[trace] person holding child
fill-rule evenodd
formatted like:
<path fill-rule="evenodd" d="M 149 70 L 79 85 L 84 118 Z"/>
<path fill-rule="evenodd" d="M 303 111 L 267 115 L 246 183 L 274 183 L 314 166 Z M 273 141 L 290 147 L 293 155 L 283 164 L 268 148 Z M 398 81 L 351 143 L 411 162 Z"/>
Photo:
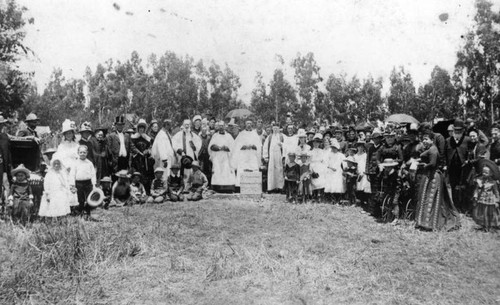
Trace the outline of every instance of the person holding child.
<path fill-rule="evenodd" d="M 44 192 L 41 200 L 39 212 L 39 216 L 44 217 L 59 217 L 68 215 L 71 212 L 69 203 L 69 199 L 71 195 L 70 187 L 68 181 L 67 173 L 60 159 L 56 158 L 52 158 L 51 165 L 44 179 Z"/>

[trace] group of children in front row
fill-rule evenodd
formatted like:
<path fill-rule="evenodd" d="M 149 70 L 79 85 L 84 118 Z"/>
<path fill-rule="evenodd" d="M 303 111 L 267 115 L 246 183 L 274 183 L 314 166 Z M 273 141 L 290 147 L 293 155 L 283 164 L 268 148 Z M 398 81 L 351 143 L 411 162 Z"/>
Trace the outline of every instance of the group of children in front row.
<path fill-rule="evenodd" d="M 201 172 L 199 162 L 193 161 L 192 165 L 192 172 L 185 185 L 183 177 L 180 173 L 180 165 L 172 164 L 168 179 L 164 178 L 165 168 L 156 168 L 155 173 L 155 178 L 152 182 L 151 192 L 148 197 L 144 186 L 141 182 L 141 173 L 135 172 L 129 176 L 127 169 L 116 173 L 117 180 L 113 185 L 110 177 L 103 177 L 97 185 L 96 176 L 96 171 L 91 161 L 87 159 L 88 148 L 83 145 L 78 147 L 78 159 L 68 163 L 68 167 L 64 167 L 63 156 L 56 154 L 52 155 L 51 164 L 43 181 L 44 189 L 40 204 L 38 215 L 42 217 L 58 217 L 70 214 L 81 215 L 92 221 L 90 215 L 94 206 L 88 203 L 88 199 L 94 189 L 99 188 L 104 195 L 103 206 L 106 210 L 110 206 L 119 206 L 149 203 L 161 203 L 167 200 L 174 201 L 184 201 L 183 193 L 187 192 L 186 199 L 194 201 L 202 199 L 202 194 L 209 184 L 205 175 Z M 30 171 L 21 164 L 11 172 L 15 178 L 10 188 L 7 207 L 11 216 L 15 219 L 19 219 L 23 223 L 29 220 L 34 204 L 34 196 L 29 183 Z"/>

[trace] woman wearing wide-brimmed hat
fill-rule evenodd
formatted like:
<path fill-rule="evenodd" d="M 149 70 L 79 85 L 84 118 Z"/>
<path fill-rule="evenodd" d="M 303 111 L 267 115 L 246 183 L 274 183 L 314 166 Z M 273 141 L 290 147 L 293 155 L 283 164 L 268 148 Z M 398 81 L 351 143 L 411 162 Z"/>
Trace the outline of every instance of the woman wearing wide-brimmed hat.
<path fill-rule="evenodd" d="M 153 139 L 148 135 L 146 134 L 147 124 L 144 119 L 140 119 L 137 124 L 136 128 L 137 132 L 132 135 L 131 138 L 132 142 L 137 150 L 136 154 L 132 156 L 132 160 L 131 165 L 133 169 L 141 174 L 141 183 L 145 186 L 147 194 L 150 195 L 150 190 L 151 182 L 154 177 L 154 165 L 155 161 L 151 156 L 151 148 L 153 143 Z"/>
<path fill-rule="evenodd" d="M 62 123 L 62 130 L 63 138 L 57 149 L 57 151 L 53 157 L 59 159 L 65 167 L 68 175 L 75 163 L 78 158 L 78 149 L 79 145 L 75 138 L 76 126 L 74 122 L 67 119 Z M 70 196 L 70 206 L 74 207 L 78 206 L 78 202 L 76 192 Z"/>
<path fill-rule="evenodd" d="M 345 159 L 345 155 L 340 152 L 340 145 L 337 139 L 331 139 L 331 151 L 329 155 L 328 154 L 326 176 L 325 193 L 330 194 L 333 198 L 334 203 L 339 203 L 343 194 L 345 193 L 345 185 L 343 173 L 342 164 Z"/>

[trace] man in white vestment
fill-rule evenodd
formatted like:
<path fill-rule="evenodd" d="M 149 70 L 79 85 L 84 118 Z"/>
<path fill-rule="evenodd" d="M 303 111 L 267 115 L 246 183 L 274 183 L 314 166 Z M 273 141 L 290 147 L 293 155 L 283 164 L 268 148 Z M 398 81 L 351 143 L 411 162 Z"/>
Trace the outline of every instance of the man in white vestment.
<path fill-rule="evenodd" d="M 275 124 L 272 128 L 272 134 L 267 137 L 264 143 L 263 148 L 263 157 L 268 165 L 267 176 L 267 191 L 279 190 L 283 188 L 284 184 L 284 178 L 282 156 L 283 143 L 284 137 L 279 131 L 279 127 Z"/>
<path fill-rule="evenodd" d="M 233 167 L 237 169 L 236 182 L 236 186 L 239 188 L 241 176 L 244 171 L 259 171 L 261 163 L 261 155 L 262 143 L 260 137 L 253 129 L 253 122 L 251 119 L 247 119 L 245 123 L 245 129 L 239 133 L 235 141 L 232 158 Z"/>
<path fill-rule="evenodd" d="M 181 170 L 184 176 L 183 177 L 185 185 L 192 173 L 192 170 L 189 162 L 185 162 L 188 158 L 192 161 L 198 161 L 199 152 L 202 146 L 202 141 L 200 137 L 195 133 L 191 131 L 191 120 L 184 120 L 182 128 L 172 139 L 174 151 L 176 152 L 177 156 L 181 161 Z"/>
<path fill-rule="evenodd" d="M 213 190 L 217 192 L 234 192 L 236 180 L 234 168 L 232 167 L 231 158 L 233 152 L 234 140 L 232 136 L 224 130 L 224 122 L 221 121 L 216 124 L 216 128 L 217 132 L 213 135 L 209 144 L 209 151 L 210 159 L 212 162 L 212 170 L 213 172 L 211 185 Z"/>
<path fill-rule="evenodd" d="M 160 167 L 166 169 L 163 176 L 165 180 L 170 174 L 170 168 L 173 163 L 178 163 L 178 158 L 176 156 L 173 146 L 171 132 L 172 123 L 170 119 L 165 119 L 163 122 L 163 126 L 156 136 L 152 146 L 151 153 L 155 161 L 154 169 Z"/>
<path fill-rule="evenodd" d="M 298 138 L 296 134 L 295 133 L 295 127 L 292 125 L 288 125 L 286 129 L 286 132 L 284 132 L 283 139 L 283 155 L 282 153 L 283 159 L 287 157 L 288 153 L 293 152 L 294 154 L 297 150 L 298 146 Z"/>

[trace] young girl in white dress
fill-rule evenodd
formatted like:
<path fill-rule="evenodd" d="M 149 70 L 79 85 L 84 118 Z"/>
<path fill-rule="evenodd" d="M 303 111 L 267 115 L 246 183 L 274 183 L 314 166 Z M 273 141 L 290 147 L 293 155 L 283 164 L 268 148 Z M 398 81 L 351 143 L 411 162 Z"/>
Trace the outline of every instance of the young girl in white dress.
<path fill-rule="evenodd" d="M 367 203 L 369 196 L 371 192 L 371 185 L 366 173 L 367 171 L 367 164 L 366 143 L 363 141 L 356 142 L 357 152 L 354 156 L 355 161 L 357 162 L 358 172 L 358 177 L 356 187 L 357 194 L 357 198 L 363 203 Z"/>
<path fill-rule="evenodd" d="M 56 154 L 51 161 L 51 167 L 48 171 L 44 179 L 44 192 L 41 200 L 39 212 L 39 216 L 44 217 L 58 217 L 68 215 L 70 212 L 69 198 L 71 193 L 68 182 L 67 172 L 58 156 Z"/>
<path fill-rule="evenodd" d="M 345 192 L 345 185 L 343 172 L 342 165 L 344 159 L 346 158 L 345 155 L 340 152 L 340 145 L 336 139 L 331 139 L 331 151 L 328 156 L 327 163 L 327 171 L 326 178 L 325 193 L 331 194 L 334 203 L 339 203 L 342 198 L 342 196 Z"/>

